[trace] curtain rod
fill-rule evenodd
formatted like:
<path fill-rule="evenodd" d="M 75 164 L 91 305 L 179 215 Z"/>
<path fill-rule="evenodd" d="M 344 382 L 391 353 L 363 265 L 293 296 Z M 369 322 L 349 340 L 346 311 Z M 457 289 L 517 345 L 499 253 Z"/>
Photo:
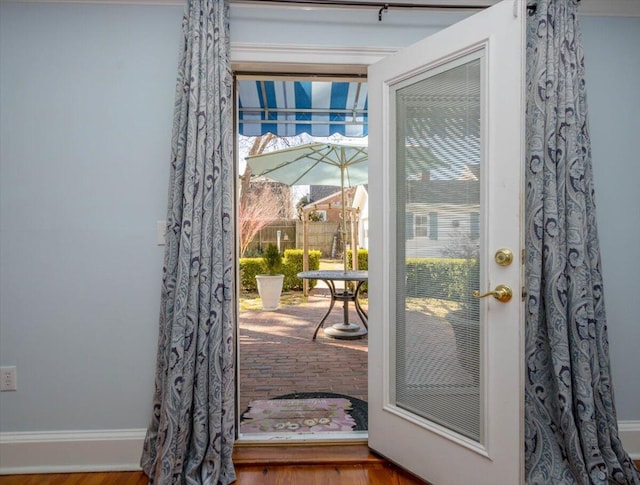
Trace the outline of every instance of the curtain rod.
<path fill-rule="evenodd" d="M 241 4 L 264 4 L 266 3 L 277 4 L 308 6 L 352 7 L 371 8 L 379 8 L 378 15 L 378 20 L 382 22 L 382 14 L 392 8 L 408 8 L 442 10 L 477 10 L 487 8 L 493 5 L 496 2 L 487 1 L 482 4 L 469 5 L 457 4 L 421 4 L 402 2 L 393 2 L 367 1 L 315 0 L 230 0 L 230 3 Z M 530 15 L 536 12 L 538 3 L 534 1 L 526 6 Z M 582 0 L 577 0 L 578 3 Z"/>
<path fill-rule="evenodd" d="M 306 6 L 314 6 L 321 7 L 325 6 L 338 7 L 351 7 L 374 8 L 379 8 L 378 15 L 378 20 L 382 22 L 382 14 L 392 8 L 397 8 L 436 9 L 440 10 L 444 9 L 451 10 L 477 10 L 489 7 L 496 2 L 487 1 L 482 4 L 469 5 L 455 4 L 422 4 L 402 2 L 397 2 L 361 1 L 319 0 L 230 0 L 232 3 L 241 4 L 263 4 L 267 3 Z"/>

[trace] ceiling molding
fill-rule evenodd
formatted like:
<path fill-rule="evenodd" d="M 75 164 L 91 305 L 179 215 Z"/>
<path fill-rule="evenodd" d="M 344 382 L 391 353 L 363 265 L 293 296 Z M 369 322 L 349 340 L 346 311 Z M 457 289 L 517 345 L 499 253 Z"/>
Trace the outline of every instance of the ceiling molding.
<path fill-rule="evenodd" d="M 582 15 L 599 16 L 640 17 L 640 0 L 581 0 L 578 12 Z M 178 6 L 184 5 L 184 0 L 0 0 L 1 3 L 10 1 L 20 3 L 47 3 L 70 4 L 100 4 Z M 498 2 L 498 0 L 413 0 L 409 2 L 418 5 L 427 6 L 437 4 L 445 4 L 453 6 L 460 5 L 477 5 L 481 7 Z M 232 8 L 256 8 L 256 3 L 242 3 L 248 0 L 229 0 Z M 292 5 L 270 5 L 275 8 L 290 9 L 311 8 L 307 5 L 303 7 Z M 391 9 L 394 2 L 409 3 L 405 0 L 388 0 Z M 355 4 L 357 0 L 345 1 L 345 6 L 350 3 Z M 333 8 L 328 6 L 323 7 L 319 1 L 317 8 Z M 353 8 L 365 8 L 356 6 Z"/>

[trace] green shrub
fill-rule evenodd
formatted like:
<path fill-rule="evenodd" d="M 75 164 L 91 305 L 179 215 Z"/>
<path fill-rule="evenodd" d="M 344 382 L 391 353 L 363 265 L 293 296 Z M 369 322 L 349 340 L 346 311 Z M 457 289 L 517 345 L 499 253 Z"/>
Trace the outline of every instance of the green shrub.
<path fill-rule="evenodd" d="M 303 271 L 303 250 L 299 249 L 289 249 L 285 251 L 285 256 L 283 272 L 285 276 L 284 279 L 284 288 L 288 290 L 303 290 L 303 280 L 297 277 L 298 273 Z M 309 250 L 309 271 L 318 270 L 320 262 L 321 251 L 315 250 Z M 309 280 L 309 287 L 310 289 L 314 288 L 317 282 L 316 280 Z"/>
<path fill-rule="evenodd" d="M 368 249 L 359 248 L 358 251 L 358 270 L 368 270 Z M 348 268 L 353 268 L 352 260 L 353 262 L 353 251 L 348 249 L 347 254 L 347 262 Z"/>
<path fill-rule="evenodd" d="M 297 274 L 303 270 L 303 250 L 290 249 L 285 251 L 285 255 L 281 269 L 282 274 L 284 274 L 283 290 L 301 290 L 303 287 L 303 280 L 297 277 Z M 255 276 L 259 274 L 265 274 L 266 270 L 263 258 L 240 258 L 239 266 L 240 268 L 240 284 L 243 291 L 257 291 L 257 286 Z M 318 270 L 320 261 L 321 251 L 313 250 L 309 252 L 309 270 Z M 310 288 L 314 288 L 316 281 L 314 280 L 310 280 Z"/>
<path fill-rule="evenodd" d="M 358 248 L 358 270 L 368 270 L 368 250 L 363 248 Z M 347 250 L 347 265 L 350 270 L 353 266 L 353 250 Z M 368 282 L 364 282 L 360 290 L 361 293 L 368 293 Z"/>
<path fill-rule="evenodd" d="M 406 284 L 407 296 L 456 300 L 465 302 L 469 301 L 471 290 L 470 286 L 472 281 L 477 281 L 478 264 L 476 260 L 432 258 L 408 258 L 406 266 Z"/>
<path fill-rule="evenodd" d="M 266 269 L 262 257 L 256 258 L 240 258 L 239 266 L 240 270 L 240 284 L 242 289 L 248 291 L 257 291 L 257 285 L 255 276 L 259 274 L 265 274 Z"/>
<path fill-rule="evenodd" d="M 279 251 L 277 245 L 270 243 L 267 247 L 262 257 L 267 274 L 272 276 L 282 273 L 283 261 L 282 256 Z"/>

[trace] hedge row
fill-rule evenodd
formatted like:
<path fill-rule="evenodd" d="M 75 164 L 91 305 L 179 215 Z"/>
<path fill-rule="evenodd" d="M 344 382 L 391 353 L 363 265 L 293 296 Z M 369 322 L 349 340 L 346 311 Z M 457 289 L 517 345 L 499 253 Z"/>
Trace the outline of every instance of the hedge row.
<path fill-rule="evenodd" d="M 479 267 L 476 260 L 433 258 L 408 258 L 406 266 L 405 280 L 407 296 L 445 299 L 466 301 L 470 299 L 471 290 L 470 286 L 473 281 L 478 281 L 478 273 Z"/>
<path fill-rule="evenodd" d="M 358 270 L 368 270 L 368 250 L 360 248 L 358 251 Z M 353 250 L 347 250 L 347 266 L 350 270 L 353 266 Z M 368 282 L 365 282 L 361 287 L 360 292 L 363 293 L 368 293 Z"/>
<path fill-rule="evenodd" d="M 303 250 L 297 249 L 290 249 L 285 250 L 282 269 L 284 275 L 283 290 L 302 290 L 303 286 L 303 280 L 297 277 L 297 274 L 303 270 Z M 257 291 L 257 286 L 255 276 L 266 272 L 263 259 L 261 258 L 240 258 L 240 270 L 241 286 L 244 291 Z M 309 250 L 309 270 L 318 270 L 320 261 L 321 251 L 313 250 Z M 316 281 L 314 280 L 310 280 L 310 288 L 314 288 Z"/>
<path fill-rule="evenodd" d="M 472 281 L 477 283 L 479 267 L 477 261 L 451 258 L 408 258 L 405 269 L 406 296 L 410 297 L 433 298 L 463 301 L 471 301 Z M 298 249 L 286 250 L 283 263 L 284 283 L 284 290 L 301 290 L 304 282 L 296 276 L 302 269 L 303 251 Z M 241 283 L 243 291 L 257 291 L 255 275 L 265 273 L 264 264 L 262 258 L 241 258 L 240 263 Z M 318 270 L 319 266 L 321 251 L 314 250 L 309 252 L 309 270 Z M 358 249 L 358 267 L 362 270 L 368 270 L 368 251 L 364 249 Z M 347 254 L 347 265 L 351 268 L 353 255 L 350 249 Z M 310 280 L 310 288 L 315 287 L 316 281 Z"/>
<path fill-rule="evenodd" d="M 473 289 L 470 285 L 478 280 L 478 262 L 473 260 L 450 258 L 408 258 L 406 265 L 405 273 L 406 289 L 406 295 L 410 297 L 425 297 L 454 300 L 467 301 L 471 298 L 470 294 Z M 368 270 L 368 251 L 364 249 L 358 249 L 358 268 L 362 270 Z M 347 254 L 348 268 L 352 267 L 353 252 L 349 250 Z"/>
<path fill-rule="evenodd" d="M 368 249 L 358 249 L 358 270 L 368 270 Z M 347 263 L 349 268 L 352 268 L 353 254 L 353 250 L 347 250 Z"/>

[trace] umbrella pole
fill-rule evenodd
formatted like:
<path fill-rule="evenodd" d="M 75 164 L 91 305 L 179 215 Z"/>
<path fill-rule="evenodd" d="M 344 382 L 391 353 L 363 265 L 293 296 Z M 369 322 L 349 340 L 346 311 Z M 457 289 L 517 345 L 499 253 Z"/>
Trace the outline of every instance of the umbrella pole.
<path fill-rule="evenodd" d="M 340 165 L 341 185 L 341 194 L 342 216 L 342 231 L 343 253 L 343 270 L 345 274 L 347 271 L 347 254 L 346 245 L 347 241 L 346 218 L 345 195 L 344 186 L 344 171 L 345 169 L 343 164 Z"/>
<path fill-rule="evenodd" d="M 303 210 L 303 271 L 309 271 L 309 243 L 308 239 L 309 223 L 309 215 L 308 211 Z M 309 280 L 305 278 L 303 281 L 303 294 L 305 297 L 309 295 Z"/>
<path fill-rule="evenodd" d="M 352 206 L 349 211 L 350 231 L 350 236 L 352 255 L 352 261 L 351 268 L 355 271 L 359 270 L 358 263 L 358 213 Z"/>

